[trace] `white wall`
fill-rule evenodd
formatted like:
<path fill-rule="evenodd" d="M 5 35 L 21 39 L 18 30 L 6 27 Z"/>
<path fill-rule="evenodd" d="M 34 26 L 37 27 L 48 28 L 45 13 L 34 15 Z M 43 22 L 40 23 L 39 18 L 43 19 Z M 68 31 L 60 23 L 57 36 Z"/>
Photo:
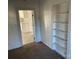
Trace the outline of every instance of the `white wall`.
<path fill-rule="evenodd" d="M 16 11 L 20 9 L 33 9 L 35 11 L 35 30 L 37 31 L 35 32 L 36 34 L 35 38 L 37 39 L 35 40 L 37 42 L 41 41 L 41 36 L 40 36 L 39 1 L 38 0 L 26 0 L 26 2 L 24 0 L 9 0 L 9 10 L 8 11 L 9 11 L 9 16 L 8 17 L 9 17 L 8 24 L 9 27 L 8 27 L 8 30 L 9 32 L 8 35 L 9 35 L 9 38 L 8 38 L 8 48 L 10 50 L 11 49 L 17 48 L 22 46 L 22 41 L 21 40 L 22 40 L 21 35 L 20 35 L 21 33 L 20 33 L 21 31 L 20 31 L 19 19 L 18 19 L 19 18 L 18 15 Z M 18 17 L 18 18 L 17 17 Z"/>
<path fill-rule="evenodd" d="M 15 7 L 12 2 L 13 1 L 9 1 L 9 8 L 8 12 L 9 10 L 8 15 L 8 50 L 20 47 L 22 46 L 21 35 L 19 34 L 20 32 L 19 33 L 20 30 L 18 25 L 17 22 L 16 14 Z"/>
<path fill-rule="evenodd" d="M 50 3 L 47 3 L 51 1 L 46 2 L 48 1 L 46 0 L 42 0 L 44 1 L 40 1 L 40 12 L 41 24 L 41 28 L 42 34 L 41 32 L 42 40 L 43 44 L 44 43 L 51 48 L 51 40 L 52 42 L 51 37 L 51 26 L 50 28 L 51 24 L 51 15 L 50 17 L 51 13 L 51 8 Z"/>

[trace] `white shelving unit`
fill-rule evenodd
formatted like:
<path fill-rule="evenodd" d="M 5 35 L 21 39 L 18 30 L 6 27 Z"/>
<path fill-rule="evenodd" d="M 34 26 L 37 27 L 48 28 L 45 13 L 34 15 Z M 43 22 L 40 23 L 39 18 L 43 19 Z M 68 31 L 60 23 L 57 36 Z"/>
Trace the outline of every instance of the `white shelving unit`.
<path fill-rule="evenodd" d="M 55 5 L 55 9 L 56 13 L 55 11 L 56 15 L 55 13 L 55 19 L 53 23 L 54 26 L 52 30 L 53 30 L 53 36 L 52 36 L 54 40 L 54 43 L 53 41 L 55 51 L 56 51 L 64 57 L 66 57 L 67 47 L 67 40 L 68 26 L 68 12 L 69 14 L 68 9 L 68 5 L 69 7 L 68 3 L 63 3 Z"/>

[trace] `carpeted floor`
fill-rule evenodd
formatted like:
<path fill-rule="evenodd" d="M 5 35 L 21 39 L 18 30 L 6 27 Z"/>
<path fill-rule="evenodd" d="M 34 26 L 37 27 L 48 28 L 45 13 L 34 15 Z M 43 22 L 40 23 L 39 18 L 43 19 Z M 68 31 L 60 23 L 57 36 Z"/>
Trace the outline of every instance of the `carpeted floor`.
<path fill-rule="evenodd" d="M 47 46 L 40 42 L 41 43 L 31 43 L 24 46 L 23 47 L 12 50 L 8 51 L 8 59 L 65 59 L 63 57 L 58 54 L 54 51 L 47 47 Z"/>

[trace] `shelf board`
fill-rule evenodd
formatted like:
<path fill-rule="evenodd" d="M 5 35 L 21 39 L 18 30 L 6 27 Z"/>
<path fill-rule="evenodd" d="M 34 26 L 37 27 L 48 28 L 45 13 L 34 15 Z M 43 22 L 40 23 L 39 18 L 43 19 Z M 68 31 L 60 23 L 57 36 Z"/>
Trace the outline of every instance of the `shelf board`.
<path fill-rule="evenodd" d="M 55 37 L 62 40 L 67 41 L 67 40 L 55 35 L 52 37 Z"/>
<path fill-rule="evenodd" d="M 56 29 L 52 29 L 54 30 L 63 32 L 67 33 L 69 31 L 65 31 L 60 29 L 54 28 Z"/>

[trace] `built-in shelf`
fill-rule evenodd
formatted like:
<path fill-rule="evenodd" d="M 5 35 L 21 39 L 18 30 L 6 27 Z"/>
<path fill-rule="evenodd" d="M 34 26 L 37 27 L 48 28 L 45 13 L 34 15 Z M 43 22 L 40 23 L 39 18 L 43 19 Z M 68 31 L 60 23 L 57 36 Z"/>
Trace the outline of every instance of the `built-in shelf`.
<path fill-rule="evenodd" d="M 62 49 L 66 50 L 67 49 L 66 44 L 65 45 L 64 43 L 65 47 L 57 43 L 53 43 L 55 44 L 62 48 Z"/>
<path fill-rule="evenodd" d="M 59 23 L 64 24 L 68 24 L 68 22 L 60 22 L 54 21 L 54 23 Z"/>
<path fill-rule="evenodd" d="M 62 55 L 62 56 L 66 57 L 67 43 L 67 36 L 68 30 L 67 32 L 68 28 L 68 16 L 69 10 L 66 8 L 68 8 L 68 4 L 66 3 L 62 3 L 55 6 L 56 13 L 55 11 L 55 18 L 53 22 L 52 32 L 53 34 L 52 33 L 53 37 L 52 35 L 54 42 L 53 40 L 53 44 L 56 49 L 54 49 Z"/>
<path fill-rule="evenodd" d="M 53 44 L 57 47 L 58 47 L 58 49 L 64 52 L 65 53 L 66 53 L 66 49 L 68 48 L 63 47 L 56 43 Z"/>
<path fill-rule="evenodd" d="M 54 35 L 53 37 L 55 37 L 61 40 L 67 41 L 67 39 L 64 39 L 58 36 Z"/>
<path fill-rule="evenodd" d="M 67 33 L 68 32 L 60 29 L 54 28 L 56 29 L 52 29 L 54 30 L 63 32 Z"/>
<path fill-rule="evenodd" d="M 66 53 L 66 48 L 63 48 L 58 45 L 55 45 L 57 50 L 60 54 L 65 55 Z"/>
<path fill-rule="evenodd" d="M 68 14 L 70 12 L 68 11 L 64 12 L 57 12 L 56 15 L 59 14 Z"/>

